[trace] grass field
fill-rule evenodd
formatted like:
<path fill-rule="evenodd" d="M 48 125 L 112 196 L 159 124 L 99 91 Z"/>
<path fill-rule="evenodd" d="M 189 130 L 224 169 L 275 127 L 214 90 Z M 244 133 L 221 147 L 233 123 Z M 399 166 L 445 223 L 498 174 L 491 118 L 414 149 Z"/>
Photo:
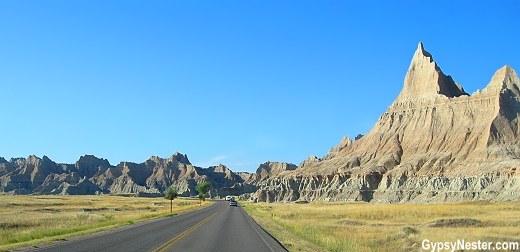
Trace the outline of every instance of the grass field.
<path fill-rule="evenodd" d="M 315 202 L 307 204 L 257 203 L 242 202 L 244 209 L 261 225 L 291 251 L 422 251 L 422 241 L 426 239 L 431 241 L 454 242 L 458 239 L 463 239 L 467 242 L 477 241 L 500 242 L 520 242 L 520 203 L 465 202 L 459 203 L 429 204 L 381 204 L 359 203 L 329 202 Z"/>
<path fill-rule="evenodd" d="M 0 251 L 10 250 L 20 247 L 24 247 L 80 235 L 83 235 L 135 223 L 145 220 L 170 216 L 170 201 L 163 198 L 144 198 L 113 196 L 18 196 L 0 195 Z M 178 198 L 173 201 L 173 215 L 188 211 L 199 207 L 199 199 Z M 201 206 L 211 203 L 208 201 L 204 201 Z"/>

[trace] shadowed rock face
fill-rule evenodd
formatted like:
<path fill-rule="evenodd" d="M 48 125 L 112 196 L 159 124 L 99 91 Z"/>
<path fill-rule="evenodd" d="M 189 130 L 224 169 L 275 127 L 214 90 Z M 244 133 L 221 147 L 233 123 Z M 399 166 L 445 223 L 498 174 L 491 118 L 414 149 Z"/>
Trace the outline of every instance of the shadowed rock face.
<path fill-rule="evenodd" d="M 86 156 L 81 156 L 79 160 L 75 163 L 75 167 L 80 176 L 92 177 L 92 176 L 103 173 L 107 170 L 106 169 L 110 167 L 108 160 L 98 158 L 92 155 L 84 155 Z"/>
<path fill-rule="evenodd" d="M 450 77 L 443 73 L 420 42 L 407 72 L 402 91 L 368 134 L 354 141 L 344 139 L 323 158 L 311 157 L 302 163 L 298 169 L 262 182 L 255 196 L 261 201 L 328 200 L 358 200 L 380 202 L 430 202 L 486 199 L 484 200 L 520 200 L 520 177 L 516 167 L 520 166 L 520 145 L 518 133 L 520 106 L 519 77 L 511 67 L 505 66 L 497 71 L 487 87 L 470 95 Z"/>

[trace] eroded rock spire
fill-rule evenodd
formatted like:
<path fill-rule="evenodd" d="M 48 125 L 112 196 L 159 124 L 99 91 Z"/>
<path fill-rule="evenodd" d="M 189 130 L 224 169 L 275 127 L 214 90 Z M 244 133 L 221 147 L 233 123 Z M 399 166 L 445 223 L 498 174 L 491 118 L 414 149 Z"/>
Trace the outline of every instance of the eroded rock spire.
<path fill-rule="evenodd" d="M 424 49 L 422 42 L 420 42 L 411 62 L 404 81 L 404 87 L 395 102 L 403 102 L 417 100 L 421 100 L 434 99 L 436 96 L 441 95 L 448 97 L 456 97 L 467 94 L 461 86 L 454 82 L 452 78 L 444 74 L 433 59 L 432 55 Z"/>

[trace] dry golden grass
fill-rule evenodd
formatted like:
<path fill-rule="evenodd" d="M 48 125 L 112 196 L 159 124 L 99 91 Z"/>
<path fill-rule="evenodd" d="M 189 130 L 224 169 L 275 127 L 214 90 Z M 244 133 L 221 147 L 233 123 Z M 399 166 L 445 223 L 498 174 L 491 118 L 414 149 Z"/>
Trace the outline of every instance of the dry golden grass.
<path fill-rule="evenodd" d="M 241 203 L 251 216 L 291 251 L 314 251 L 315 249 L 304 246 L 299 246 L 295 236 L 304 241 L 309 241 L 325 250 L 334 251 L 416 251 L 421 249 L 421 242 L 425 239 L 432 241 L 455 241 L 460 238 L 466 241 L 520 242 L 520 205 L 515 203 L 464 202 L 460 203 L 426 204 L 383 204 L 331 202 L 315 202 L 307 204 L 259 203 Z"/>
<path fill-rule="evenodd" d="M 0 251 L 39 244 L 74 236 L 83 235 L 126 225 L 145 220 L 170 216 L 170 201 L 163 198 L 144 198 L 113 196 L 16 196 L 0 195 Z M 198 199 L 178 198 L 173 201 L 173 215 L 200 208 Z M 205 201 L 202 206 L 210 204 L 209 200 Z"/>

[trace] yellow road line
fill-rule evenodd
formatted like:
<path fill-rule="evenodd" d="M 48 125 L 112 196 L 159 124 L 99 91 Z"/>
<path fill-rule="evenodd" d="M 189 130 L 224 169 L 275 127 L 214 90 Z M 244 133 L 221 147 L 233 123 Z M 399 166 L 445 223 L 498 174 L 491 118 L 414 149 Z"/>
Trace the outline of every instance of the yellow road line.
<path fill-rule="evenodd" d="M 154 252 L 163 252 L 179 241 L 187 235 L 195 230 L 201 226 L 215 216 L 224 209 L 225 209 L 225 206 L 219 210 L 203 220 L 187 230 L 176 236 L 164 244 L 153 250 L 151 251 Z"/>

